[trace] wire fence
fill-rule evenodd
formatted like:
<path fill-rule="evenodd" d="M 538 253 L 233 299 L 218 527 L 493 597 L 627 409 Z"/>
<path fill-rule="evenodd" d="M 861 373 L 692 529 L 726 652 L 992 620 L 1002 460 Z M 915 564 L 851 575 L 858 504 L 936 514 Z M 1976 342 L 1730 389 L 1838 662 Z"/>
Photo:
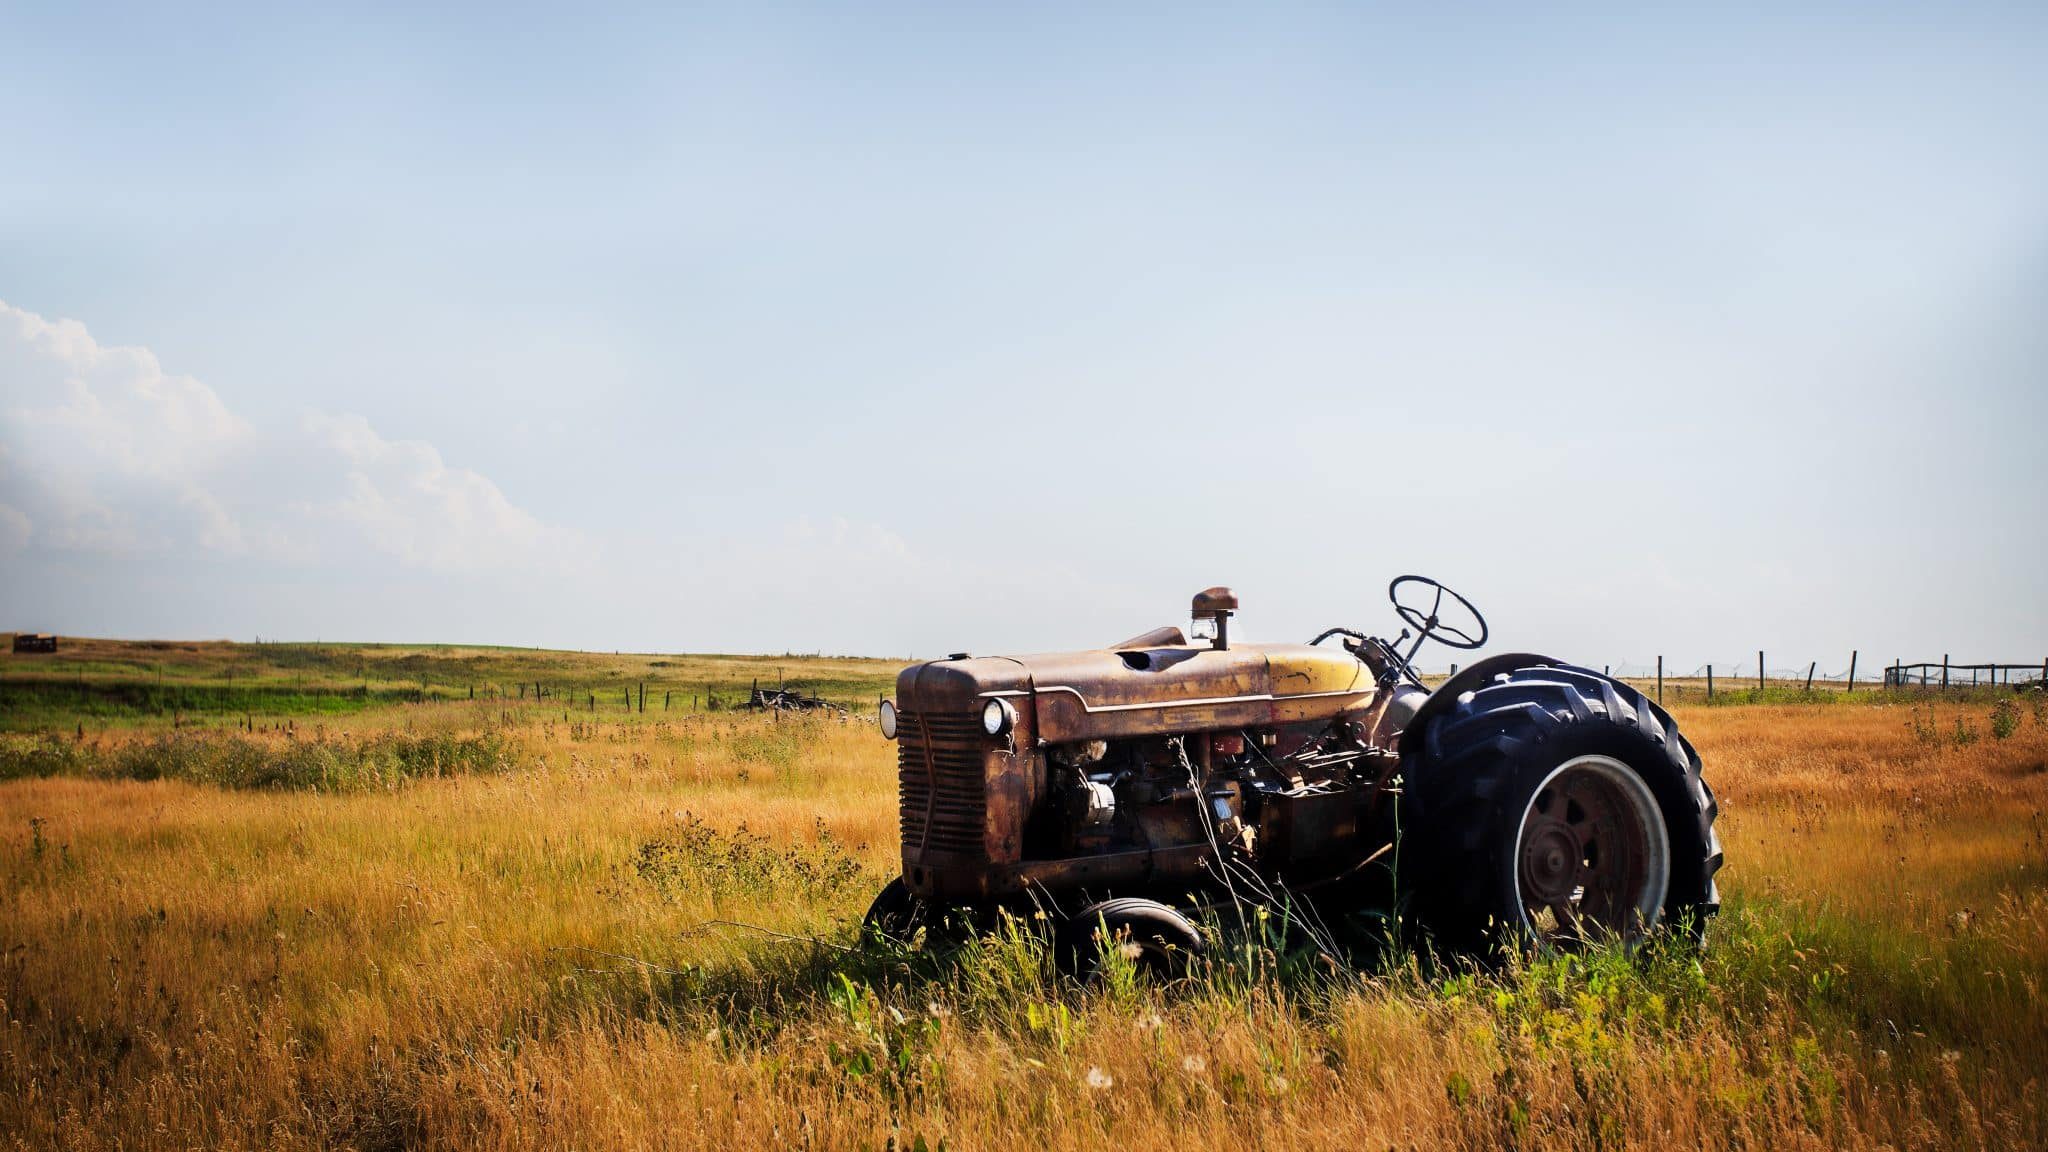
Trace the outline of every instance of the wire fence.
<path fill-rule="evenodd" d="M 1660 701 L 1667 685 L 1682 686 L 1688 694 L 1703 692 L 1711 700 L 1717 693 L 1748 690 L 1939 691 L 1996 688 L 2048 688 L 2048 657 L 2037 663 L 1955 663 L 1946 654 L 1938 661 L 1907 662 L 1897 659 L 1878 668 L 1862 661 L 1859 652 L 1852 652 L 1845 663 L 1828 667 L 1813 659 L 1802 665 L 1772 664 L 1764 651 L 1753 656 L 1727 661 L 1710 661 L 1686 668 L 1670 663 L 1660 656 L 1643 663 L 1629 659 L 1601 665 L 1601 672 L 1614 678 L 1641 683 L 1654 682 Z"/>

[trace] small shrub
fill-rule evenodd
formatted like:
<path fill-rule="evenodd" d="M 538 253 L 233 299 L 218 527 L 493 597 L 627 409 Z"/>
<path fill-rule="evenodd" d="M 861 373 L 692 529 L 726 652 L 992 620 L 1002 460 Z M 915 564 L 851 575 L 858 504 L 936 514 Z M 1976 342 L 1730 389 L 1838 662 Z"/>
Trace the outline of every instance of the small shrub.
<path fill-rule="evenodd" d="M 1975 743 L 1980 737 L 1980 733 L 1967 717 L 1957 716 L 1952 736 L 1952 742 L 1958 747 L 1965 747 Z"/>
<path fill-rule="evenodd" d="M 1995 705 L 1990 715 L 1990 728 L 1994 739 L 2005 740 L 2014 734 L 2019 726 L 2020 716 L 2019 710 L 2014 701 L 2009 698 L 2000 701 Z"/>
<path fill-rule="evenodd" d="M 442 733 L 416 736 L 389 732 L 365 740 L 329 739 L 273 741 L 220 732 L 171 732 L 103 747 L 54 735 L 0 734 L 0 779 L 60 776 L 148 781 L 170 779 L 230 788 L 347 791 L 389 787 L 422 777 L 508 771 L 515 762 L 506 737 L 495 729 L 466 735 Z"/>
<path fill-rule="evenodd" d="M 686 811 L 674 833 L 642 842 L 632 860 L 633 869 L 642 879 L 671 895 L 705 892 L 715 902 L 758 899 L 763 891 L 827 902 L 874 886 L 866 868 L 818 821 L 816 846 L 780 848 L 741 825 L 732 833 L 722 833 Z"/>
<path fill-rule="evenodd" d="M 1943 742 L 1943 735 L 1931 715 L 1924 715 L 1916 708 L 1912 713 L 1909 722 L 1910 727 L 1917 741 L 1923 744 L 1936 745 Z"/>
<path fill-rule="evenodd" d="M 0 779 L 16 779 L 65 775 L 83 775 L 93 756 L 83 744 L 50 734 L 11 734 L 0 734 Z"/>

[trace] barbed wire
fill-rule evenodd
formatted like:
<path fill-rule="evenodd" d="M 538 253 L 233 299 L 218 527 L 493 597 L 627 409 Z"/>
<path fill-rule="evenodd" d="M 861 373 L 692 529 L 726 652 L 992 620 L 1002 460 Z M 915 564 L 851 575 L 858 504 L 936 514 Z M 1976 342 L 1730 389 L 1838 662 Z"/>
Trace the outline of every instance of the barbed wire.
<path fill-rule="evenodd" d="M 1711 669 L 1713 679 L 1737 689 L 1745 682 L 1753 686 L 1758 678 L 1756 658 L 1752 656 L 1725 661 L 1707 661 L 1686 668 L 1666 661 L 1661 674 L 1666 681 L 1706 680 Z M 1856 685 L 1882 686 L 1893 667 L 1905 668 L 1906 684 L 1919 685 L 1923 671 L 1930 686 L 1940 683 L 1941 661 L 1911 661 L 1875 664 L 1858 661 L 1853 667 Z M 1762 675 L 1767 683 L 1806 682 L 1810 678 L 1814 684 L 1848 684 L 1853 666 L 1824 667 L 1816 661 L 1810 665 L 1774 666 L 1767 664 Z M 1628 680 L 1654 680 L 1659 674 L 1658 664 L 1626 658 L 1618 662 L 1580 665 L 1597 669 L 1614 678 Z M 2027 684 L 2044 682 L 2048 666 L 2017 662 L 1999 662 L 1997 684 Z M 1973 668 L 1970 664 L 1950 663 L 1950 687 L 1972 685 Z M 1993 662 L 1980 662 L 1974 670 L 1979 686 L 1993 683 L 1985 670 Z"/>

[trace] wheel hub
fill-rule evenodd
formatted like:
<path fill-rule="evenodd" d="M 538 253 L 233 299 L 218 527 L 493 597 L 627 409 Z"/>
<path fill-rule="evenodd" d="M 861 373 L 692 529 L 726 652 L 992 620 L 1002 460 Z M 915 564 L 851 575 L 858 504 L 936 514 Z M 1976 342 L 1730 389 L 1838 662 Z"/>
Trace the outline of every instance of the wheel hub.
<path fill-rule="evenodd" d="M 1592 935 L 1611 935 L 1632 943 L 1653 927 L 1660 911 L 1669 873 L 1668 840 L 1656 803 L 1639 777 L 1619 761 L 1591 755 L 1573 760 L 1553 771 L 1537 790 L 1524 815 L 1516 854 L 1517 886 L 1527 929 L 1542 943 L 1579 939 Z"/>
<path fill-rule="evenodd" d="M 1526 894 L 1545 906 L 1571 898 L 1577 873 L 1576 862 L 1584 856 L 1570 827 L 1554 821 L 1546 821 L 1525 832 L 1522 860 L 1522 884 Z"/>

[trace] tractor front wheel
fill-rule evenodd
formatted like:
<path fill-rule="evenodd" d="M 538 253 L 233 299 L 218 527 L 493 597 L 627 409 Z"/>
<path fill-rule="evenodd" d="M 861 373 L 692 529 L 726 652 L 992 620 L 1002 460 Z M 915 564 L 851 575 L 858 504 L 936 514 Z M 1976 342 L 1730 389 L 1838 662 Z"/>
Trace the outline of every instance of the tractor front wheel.
<path fill-rule="evenodd" d="M 901 946 L 909 946 L 920 931 L 931 927 L 936 921 L 937 909 L 928 901 L 911 891 L 899 877 L 892 880 L 874 898 L 863 920 L 863 932 Z"/>
<path fill-rule="evenodd" d="M 1063 969 L 1085 982 L 1099 977 L 1108 948 L 1122 949 L 1135 968 L 1163 981 L 1185 975 L 1193 959 L 1204 951 L 1204 940 L 1196 925 L 1176 909 L 1158 901 L 1140 898 L 1117 898 L 1094 903 L 1063 923 L 1055 939 L 1056 955 Z"/>

